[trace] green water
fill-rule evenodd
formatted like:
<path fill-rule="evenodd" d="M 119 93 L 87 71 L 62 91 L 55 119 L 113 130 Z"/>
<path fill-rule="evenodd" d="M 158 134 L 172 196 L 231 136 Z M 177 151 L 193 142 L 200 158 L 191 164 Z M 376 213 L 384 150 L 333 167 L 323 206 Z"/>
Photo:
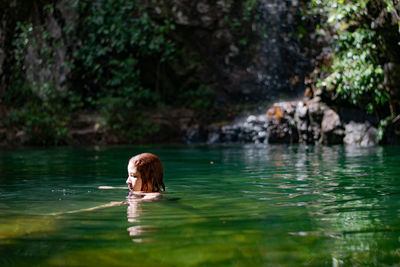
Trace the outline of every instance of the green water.
<path fill-rule="evenodd" d="M 394 265 L 400 262 L 400 147 L 379 147 L 367 148 L 300 146 L 252 146 L 196 146 L 106 147 L 81 149 L 63 148 L 7 150 L 0 151 L 0 266 L 228 266 L 287 266 Z M 124 186 L 126 175 L 126 163 L 131 156 L 142 152 L 152 152 L 158 154 L 164 164 L 167 193 L 157 200 L 72 213 L 68 212 L 90 208 L 116 201 L 126 201 L 127 190 L 98 190 L 99 185 Z"/>

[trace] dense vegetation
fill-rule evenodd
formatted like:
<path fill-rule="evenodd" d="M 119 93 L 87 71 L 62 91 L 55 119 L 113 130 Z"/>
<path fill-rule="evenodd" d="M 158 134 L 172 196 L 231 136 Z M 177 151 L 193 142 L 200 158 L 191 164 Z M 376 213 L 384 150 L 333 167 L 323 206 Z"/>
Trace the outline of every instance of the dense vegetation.
<path fill-rule="evenodd" d="M 167 96 L 158 88 L 146 88 L 141 81 L 141 71 L 139 64 L 148 58 L 154 58 L 158 68 L 165 61 L 173 60 L 174 46 L 171 41 L 166 38 L 166 33 L 174 30 L 174 25 L 167 21 L 157 23 L 148 16 L 145 7 L 134 1 L 101 0 L 96 2 L 88 1 L 80 1 L 78 7 L 80 20 L 77 28 L 82 29 L 76 33 L 78 40 L 82 40 L 74 55 L 74 64 L 73 75 L 83 75 L 76 80 L 73 88 L 81 96 L 81 105 L 99 110 L 105 115 L 106 123 L 113 130 L 132 140 L 151 133 L 156 129 L 144 121 L 141 112 L 146 108 L 160 104 L 162 99 Z"/>
<path fill-rule="evenodd" d="M 105 115 L 104 125 L 130 138 L 139 137 L 153 131 L 152 127 L 142 120 L 140 112 L 147 107 L 157 104 L 163 96 L 161 91 L 153 91 L 143 86 L 140 77 L 139 63 L 150 56 L 160 62 L 172 60 L 174 51 L 173 44 L 165 38 L 165 33 L 174 29 L 174 25 L 166 21 L 157 24 L 149 18 L 144 7 L 135 2 L 129 1 L 102 0 L 96 1 L 67 1 L 70 10 L 77 13 L 75 24 L 65 24 L 59 31 L 61 36 L 55 36 L 46 25 L 46 21 L 55 16 L 55 4 L 43 5 L 41 13 L 45 22 L 33 24 L 34 19 L 18 22 L 14 42 L 13 80 L 2 102 L 13 108 L 6 122 L 8 127 L 23 125 L 23 130 L 33 136 L 32 143 L 61 143 L 67 139 L 67 126 L 71 120 L 70 113 L 82 110 L 97 110 Z M 52 75 L 59 52 L 57 47 L 69 45 L 69 54 L 65 58 L 64 67 L 68 70 L 58 75 L 68 75 L 68 81 L 57 85 L 57 75 Z M 26 62 L 31 48 L 38 50 L 39 66 Z M 45 79 L 36 78 L 32 72 L 39 72 Z"/>
<path fill-rule="evenodd" d="M 322 71 L 318 69 L 317 73 L 319 80 L 317 87 L 329 91 L 349 104 L 356 106 L 369 113 L 374 113 L 380 122 L 380 127 L 382 131 L 389 121 L 396 118 L 400 111 L 399 106 L 395 99 L 399 96 L 388 82 L 385 82 L 385 75 L 384 71 L 385 65 L 392 62 L 399 63 L 400 57 L 400 18 L 398 14 L 400 8 L 399 1 L 362 0 L 354 1 L 332 0 L 313 0 L 311 12 L 325 15 L 321 23 L 316 28 L 318 34 L 331 36 L 328 42 L 333 52 L 328 55 L 329 59 L 327 64 L 321 66 Z M 386 72 L 386 76 L 391 75 Z"/>
<path fill-rule="evenodd" d="M 84 1 L 63 0 L 63 7 L 52 1 L 42 1 L 29 4 L 33 12 L 24 11 L 30 14 L 9 27 L 13 33 L 8 62 L 12 67 L 4 96 L 1 101 L 10 111 L 4 123 L 13 134 L 25 133 L 31 136 L 29 144 L 61 144 L 69 140 L 68 129 L 74 122 L 73 114 L 88 112 L 100 113 L 104 119 L 100 123 L 103 129 L 116 135 L 118 140 L 132 142 L 157 132 L 159 128 L 146 117 L 150 113 L 177 108 L 183 108 L 199 111 L 211 111 L 215 94 L 195 74 L 201 61 L 198 55 L 191 54 L 183 49 L 179 39 L 172 40 L 175 29 L 174 23 L 166 19 L 162 20 L 150 15 L 151 9 L 144 1 L 112 0 Z M 248 21 L 251 16 L 251 8 L 257 1 L 245 1 L 243 13 L 238 14 Z M 244 25 L 237 19 L 226 17 L 234 25 Z M 182 73 L 173 73 L 174 63 Z"/>
<path fill-rule="evenodd" d="M 204 47 L 195 47 L 189 50 L 183 45 L 188 41 L 177 35 L 177 25 L 171 20 L 158 18 L 150 1 L 108 0 L 86 1 L 66 0 L 62 1 L 39 1 L 27 4 L 23 1 L 18 4 L 26 5 L 26 9 L 13 9 L 11 1 L 3 7 L 7 11 L 0 18 L 10 23 L 0 33 L 3 49 L 7 50 L 2 75 L 3 86 L 0 96 L 0 105 L 5 107 L 7 116 L 2 121 L 8 135 L 29 134 L 29 144 L 64 144 L 70 137 L 69 129 L 74 122 L 76 113 L 101 113 L 103 120 L 98 122 L 102 128 L 115 134 L 124 142 L 140 140 L 157 132 L 159 127 L 147 118 L 149 114 L 181 107 L 209 114 L 216 106 L 214 100 L 224 89 L 211 90 L 210 85 L 216 81 L 204 75 L 198 75 L 199 69 L 209 68 L 213 63 L 204 67 Z M 304 1 L 308 8 L 303 10 L 305 22 L 318 18 L 318 23 L 314 23 L 317 38 L 322 37 L 326 39 L 325 46 L 331 48 L 330 52 L 317 62 L 312 76 L 315 82 L 314 87 L 330 93 L 334 98 L 376 115 L 381 122 L 382 129 L 399 114 L 398 93 L 386 81 L 385 65 L 393 62 L 397 64 L 400 59 L 399 44 L 399 2 L 395 0 L 361 0 L 355 1 L 333 0 Z M 229 32 L 225 46 L 232 50 L 233 60 L 242 61 L 241 54 L 250 54 L 252 46 L 256 41 L 251 33 L 254 28 L 262 29 L 260 16 L 257 12 L 260 2 L 255 0 L 233 1 L 232 12 L 225 14 L 224 20 L 229 27 Z M 300 39 L 311 33 L 309 27 L 299 26 L 297 34 Z M 180 31 L 189 35 L 188 28 L 181 25 Z M 230 63 L 221 63 L 232 69 Z M 18 17 L 13 12 L 21 12 Z"/>

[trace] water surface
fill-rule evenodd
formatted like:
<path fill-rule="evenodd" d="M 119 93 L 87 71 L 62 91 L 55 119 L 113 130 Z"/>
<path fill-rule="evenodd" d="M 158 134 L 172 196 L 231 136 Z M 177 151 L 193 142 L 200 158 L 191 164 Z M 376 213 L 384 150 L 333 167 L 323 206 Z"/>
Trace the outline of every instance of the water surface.
<path fill-rule="evenodd" d="M 0 151 L 0 266 L 140 266 L 147 265 L 170 266 L 206 266 L 215 265 L 238 266 L 283 266 L 392 265 L 400 263 L 400 147 L 374 147 L 370 148 L 276 145 L 278 146 L 229 146 L 128 146 L 81 148 L 59 148 L 7 150 Z M 128 204 L 92 210 L 88 209 L 115 201 L 126 201 L 127 190 L 99 190 L 98 185 L 124 186 L 127 162 L 130 157 L 140 152 L 153 152 L 160 156 L 164 166 L 167 191 L 159 200 L 146 202 L 132 201 Z"/>

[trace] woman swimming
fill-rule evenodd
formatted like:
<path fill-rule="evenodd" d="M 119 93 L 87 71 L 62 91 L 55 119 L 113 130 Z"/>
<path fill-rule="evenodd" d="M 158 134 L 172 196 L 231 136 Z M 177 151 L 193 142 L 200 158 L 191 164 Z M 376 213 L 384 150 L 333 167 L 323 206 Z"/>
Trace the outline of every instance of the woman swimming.
<path fill-rule="evenodd" d="M 126 204 L 129 206 L 135 206 L 132 204 L 144 200 L 153 200 L 157 198 L 163 190 L 165 192 L 165 186 L 163 180 L 163 167 L 159 158 L 155 155 L 151 153 L 143 153 L 135 156 L 130 159 L 127 166 L 128 176 L 126 183 L 130 191 L 126 201 L 114 201 L 107 204 L 85 209 L 82 209 L 65 212 L 52 213 L 52 215 L 59 215 L 69 213 L 74 213 L 95 210 L 108 207 L 118 206 Z M 98 186 L 99 189 L 124 189 L 127 187 Z"/>
<path fill-rule="evenodd" d="M 160 160 L 156 155 L 149 153 L 143 153 L 133 157 L 129 160 L 127 168 L 128 172 L 128 177 L 126 182 L 130 191 L 130 195 L 135 194 L 146 194 L 151 193 L 158 196 L 161 191 L 165 191 L 165 186 L 163 180 L 163 168 L 162 164 Z"/>

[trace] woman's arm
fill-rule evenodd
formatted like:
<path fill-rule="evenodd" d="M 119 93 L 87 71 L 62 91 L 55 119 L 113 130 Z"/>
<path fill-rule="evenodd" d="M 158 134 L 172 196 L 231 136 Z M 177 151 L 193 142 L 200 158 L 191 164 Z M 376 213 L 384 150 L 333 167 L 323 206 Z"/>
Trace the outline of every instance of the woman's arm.
<path fill-rule="evenodd" d="M 128 187 L 127 186 L 123 187 L 119 187 L 107 186 L 99 186 L 98 189 L 108 189 L 106 190 L 111 189 L 128 189 Z"/>
<path fill-rule="evenodd" d="M 128 203 L 125 201 L 114 201 L 112 202 L 94 207 L 90 208 L 76 210 L 63 212 L 54 213 L 48 214 L 51 215 L 56 216 L 65 214 L 69 214 L 82 212 L 91 211 L 104 208 L 116 206 L 120 206 Z"/>

